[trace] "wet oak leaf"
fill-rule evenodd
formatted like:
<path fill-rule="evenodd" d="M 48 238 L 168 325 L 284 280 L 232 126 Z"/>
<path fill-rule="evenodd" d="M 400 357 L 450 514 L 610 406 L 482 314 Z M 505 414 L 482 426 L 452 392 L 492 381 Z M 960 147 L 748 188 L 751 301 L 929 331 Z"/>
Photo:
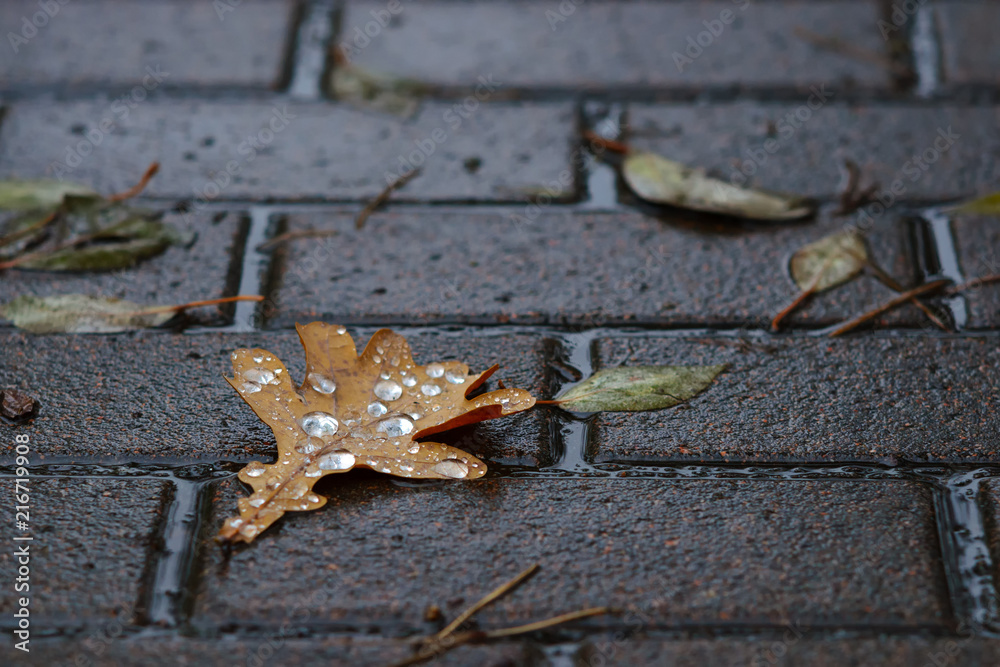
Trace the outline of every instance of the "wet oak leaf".
<path fill-rule="evenodd" d="M 232 353 L 234 377 L 227 380 L 260 418 L 271 427 L 277 442 L 278 457 L 276 463 L 251 462 L 239 472 L 239 479 L 253 488 L 253 495 L 239 500 L 239 515 L 226 520 L 220 532 L 219 540 L 250 542 L 286 512 L 315 510 L 325 505 L 326 499 L 311 491 L 323 476 L 362 467 L 402 477 L 440 479 L 474 479 L 486 474 L 486 464 L 462 450 L 435 442 L 417 442 L 421 438 L 464 425 L 509 415 L 531 408 L 536 401 L 526 390 L 502 389 L 467 399 L 498 367 L 471 374 L 466 364 L 454 360 L 418 366 L 404 337 L 385 329 L 377 331 L 359 356 L 345 327 L 317 322 L 297 328 L 306 356 L 306 378 L 296 389 L 283 363 L 264 349 L 239 349 Z"/>

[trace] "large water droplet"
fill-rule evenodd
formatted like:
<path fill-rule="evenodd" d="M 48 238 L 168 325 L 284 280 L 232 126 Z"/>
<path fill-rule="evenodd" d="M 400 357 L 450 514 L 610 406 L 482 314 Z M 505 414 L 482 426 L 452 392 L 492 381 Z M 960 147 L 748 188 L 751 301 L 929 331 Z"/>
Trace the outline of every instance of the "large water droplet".
<path fill-rule="evenodd" d="M 239 530 L 240 534 L 248 538 L 253 538 L 260 532 L 257 526 L 253 524 L 247 524 L 242 526 Z"/>
<path fill-rule="evenodd" d="M 466 377 L 462 374 L 453 370 L 449 370 L 445 375 L 446 380 L 453 384 L 462 384 L 466 381 Z"/>
<path fill-rule="evenodd" d="M 318 373 L 310 373 L 307 377 L 312 389 L 322 394 L 332 394 L 336 388 L 336 384 L 333 379 Z"/>
<path fill-rule="evenodd" d="M 298 441 L 295 446 L 295 450 L 299 453 L 309 455 L 319 451 L 324 445 L 323 440 L 317 437 L 307 437 Z"/>
<path fill-rule="evenodd" d="M 282 495 L 294 499 L 302 498 L 308 491 L 309 487 L 308 483 L 302 480 L 300 480 L 285 489 Z"/>
<path fill-rule="evenodd" d="M 243 372 L 243 379 L 260 384 L 268 384 L 275 380 L 276 376 L 271 370 L 264 368 L 253 368 Z"/>
<path fill-rule="evenodd" d="M 261 386 L 256 382 L 246 381 L 241 385 L 240 389 L 242 393 L 247 394 L 252 394 L 261 391 Z"/>
<path fill-rule="evenodd" d="M 323 412 L 313 412 L 305 415 L 300 422 L 302 428 L 306 434 L 316 437 L 331 436 L 337 432 L 339 425 L 337 420 L 330 414 Z"/>
<path fill-rule="evenodd" d="M 403 378 L 402 383 L 407 387 L 411 387 L 415 386 L 417 382 L 417 378 L 412 375 L 408 375 Z"/>
<path fill-rule="evenodd" d="M 413 445 L 409 447 L 407 451 L 411 454 L 415 454 L 419 453 L 420 449 L 420 445 L 418 444 L 413 444 Z"/>
<path fill-rule="evenodd" d="M 399 398 L 402 393 L 402 388 L 397 382 L 390 380 L 382 380 L 374 385 L 374 393 L 378 398 L 389 401 L 393 401 Z"/>
<path fill-rule="evenodd" d="M 388 411 L 387 407 L 383 404 L 379 402 L 374 402 L 368 405 L 367 410 L 368 414 L 374 417 L 379 417 L 383 415 Z"/>
<path fill-rule="evenodd" d="M 337 326 L 335 330 L 337 334 L 341 334 L 341 335 L 346 333 L 346 328 L 343 326 Z"/>
<path fill-rule="evenodd" d="M 379 423 L 377 430 L 385 433 L 390 437 L 398 437 L 406 435 L 412 432 L 414 428 L 413 422 L 408 417 L 392 417 Z"/>
<path fill-rule="evenodd" d="M 249 500 L 248 503 L 251 507 L 258 508 L 262 506 L 265 501 L 265 497 L 254 497 Z"/>
<path fill-rule="evenodd" d="M 440 386 L 435 383 L 427 383 L 421 386 L 421 392 L 428 396 L 435 396 L 441 394 L 442 390 Z"/>
<path fill-rule="evenodd" d="M 263 362 L 264 358 L 263 354 L 258 353 L 254 353 L 252 357 L 253 361 L 258 364 Z"/>
<path fill-rule="evenodd" d="M 459 461 L 452 459 L 446 459 L 434 465 L 432 470 L 442 475 L 449 477 L 458 479 L 465 478 L 468 474 L 469 469 L 467 465 Z"/>
<path fill-rule="evenodd" d="M 245 467 L 244 473 L 246 476 L 254 478 L 259 477 L 265 473 L 265 466 L 261 463 L 257 461 L 252 461 Z"/>
<path fill-rule="evenodd" d="M 381 363 L 382 362 L 382 358 L 380 355 L 376 354 L 372 356 L 372 361 L 377 364 Z"/>
<path fill-rule="evenodd" d="M 272 490 L 276 488 L 280 485 L 282 481 L 281 477 L 277 475 L 272 475 L 266 482 L 266 487 Z"/>
<path fill-rule="evenodd" d="M 351 452 L 344 450 L 338 450 L 322 455 L 318 460 L 318 467 L 323 470 L 345 470 L 354 466 L 356 461 L 355 457 Z"/>
<path fill-rule="evenodd" d="M 414 465 L 408 462 L 401 462 L 399 465 L 400 470 L 405 472 L 409 472 L 414 469 Z"/>
<path fill-rule="evenodd" d="M 429 377 L 433 378 L 437 378 L 441 377 L 444 373 L 444 369 L 443 365 L 436 363 L 432 363 L 426 367 L 426 372 Z"/>

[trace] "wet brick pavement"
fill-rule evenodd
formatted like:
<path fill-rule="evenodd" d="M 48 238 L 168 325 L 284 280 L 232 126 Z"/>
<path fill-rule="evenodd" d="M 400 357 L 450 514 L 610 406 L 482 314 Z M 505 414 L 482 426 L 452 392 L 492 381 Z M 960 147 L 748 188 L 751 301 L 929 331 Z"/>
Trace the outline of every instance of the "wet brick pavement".
<path fill-rule="evenodd" d="M 31 422 L 2 430 L 0 474 L 7 489 L 28 471 L 31 511 L 31 653 L 13 649 L 17 533 L 13 500 L 4 507 L 0 661 L 36 665 L 385 665 L 411 655 L 413 637 L 434 633 L 462 609 L 533 562 L 543 565 L 532 581 L 480 613 L 469 628 L 501 628 L 592 605 L 613 605 L 617 613 L 438 655 L 428 664 L 550 667 L 624 665 L 995 665 L 1000 663 L 1000 284 L 982 284 L 958 298 L 926 300 L 956 331 L 942 334 L 911 304 L 840 340 L 824 330 L 894 296 L 870 274 L 810 300 L 773 335 L 769 319 L 797 294 L 786 267 L 795 248 L 850 225 L 866 230 L 873 260 L 906 288 L 940 276 L 960 283 L 1000 273 L 1000 243 L 995 218 L 948 214 L 942 207 L 1000 183 L 997 5 L 985 0 L 480 1 L 228 0 L 52 0 L 0 6 L 0 178 L 63 177 L 111 193 L 129 188 L 153 160 L 162 168 L 139 200 L 197 235 L 193 243 L 113 274 L 0 273 L 0 303 L 25 294 L 87 293 L 158 305 L 258 292 L 266 301 L 204 309 L 163 330 L 101 336 L 29 336 L 0 319 L 0 384 L 35 395 L 42 409 Z M 479 482 L 414 483 L 361 470 L 323 480 L 326 508 L 288 516 L 250 545 L 225 553 L 212 539 L 245 490 L 234 474 L 246 461 L 274 458 L 273 436 L 224 381 L 233 348 L 262 347 L 278 355 L 299 380 L 305 363 L 293 324 L 316 320 L 346 324 L 360 344 L 381 326 L 405 333 L 419 362 L 459 358 L 476 371 L 501 363 L 493 380 L 549 398 L 597 369 L 636 364 L 727 363 L 708 391 L 674 409 L 644 413 L 569 414 L 549 406 L 437 437 L 485 459 L 491 472 Z M 729 180 L 817 198 L 819 215 L 796 223 L 755 224 L 645 206 L 627 191 L 585 138 L 586 130 L 602 131 Z M 426 83 L 426 99 L 402 118 L 335 99 L 327 82 L 339 44 L 354 65 Z M 879 199 L 846 216 L 836 213 L 848 159 L 860 166 L 862 186 L 877 182 Z M 402 169 L 423 169 L 358 231 L 353 217 Z M 311 228 L 336 232 L 257 250 L 270 237 Z M 29 470 L 18 470 L 15 436 L 30 438 Z M 426 617 L 435 604 L 446 620 Z"/>

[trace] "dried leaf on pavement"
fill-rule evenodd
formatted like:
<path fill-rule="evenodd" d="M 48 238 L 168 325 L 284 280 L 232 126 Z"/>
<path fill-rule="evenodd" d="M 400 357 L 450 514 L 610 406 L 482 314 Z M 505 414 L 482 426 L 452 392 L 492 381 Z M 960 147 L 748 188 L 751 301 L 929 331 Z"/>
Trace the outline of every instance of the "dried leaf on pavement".
<path fill-rule="evenodd" d="M 253 461 L 240 471 L 239 478 L 254 489 L 252 496 L 239 500 L 239 515 L 225 521 L 219 540 L 249 542 L 286 512 L 314 510 L 324 506 L 326 499 L 311 491 L 323 476 L 362 467 L 402 477 L 463 480 L 481 477 L 486 471 L 485 463 L 461 450 L 436 442 L 417 442 L 423 437 L 464 425 L 513 414 L 531 408 L 536 401 L 528 392 L 518 389 L 502 389 L 468 399 L 498 367 L 472 374 L 464 363 L 454 361 L 417 365 L 404 338 L 386 328 L 375 333 L 360 356 L 344 327 L 317 322 L 297 327 L 306 355 L 306 378 L 296 389 L 283 363 L 264 349 L 239 349 L 232 353 L 234 377 L 227 380 L 261 419 L 271 427 L 277 441 L 278 459 L 271 465 Z"/>
<path fill-rule="evenodd" d="M 18 328 L 36 334 L 69 333 L 115 333 L 156 327 L 164 324 L 179 312 L 191 308 L 242 300 L 263 300 L 261 296 L 233 297 L 168 306 L 147 307 L 130 301 L 112 298 L 95 297 L 81 294 L 68 294 L 46 297 L 22 296 L 0 306 L 0 316 L 12 321 Z"/>
<path fill-rule="evenodd" d="M 671 407 L 690 399 L 704 391 L 727 366 L 723 364 L 706 366 L 638 366 L 603 369 L 576 385 L 552 402 L 560 407 L 573 412 L 636 411 L 656 410 Z"/>
<path fill-rule="evenodd" d="M 863 271 L 868 262 L 868 250 L 864 238 L 858 233 L 848 230 L 824 237 L 801 248 L 791 257 L 790 269 L 793 280 L 803 290 L 811 288 L 813 292 L 821 292 L 849 281 Z"/>
<path fill-rule="evenodd" d="M 641 198 L 653 203 L 713 213 L 759 220 L 790 220 L 811 215 L 814 209 L 800 198 L 789 197 L 757 190 L 742 188 L 708 176 L 702 170 L 694 169 L 652 153 L 642 152 L 629 152 L 622 162 L 622 174 L 629 187 Z"/>

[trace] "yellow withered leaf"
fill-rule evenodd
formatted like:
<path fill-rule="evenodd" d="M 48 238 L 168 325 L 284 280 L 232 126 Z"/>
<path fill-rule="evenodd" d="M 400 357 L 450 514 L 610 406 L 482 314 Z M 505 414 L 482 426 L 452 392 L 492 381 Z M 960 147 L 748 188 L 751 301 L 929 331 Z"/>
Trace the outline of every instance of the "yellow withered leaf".
<path fill-rule="evenodd" d="M 532 407 L 536 401 L 527 391 L 507 388 L 467 399 L 498 367 L 471 375 L 466 364 L 455 361 L 416 365 L 405 338 L 387 329 L 377 331 L 359 357 L 354 342 L 344 327 L 317 322 L 297 328 L 306 356 L 306 379 L 297 390 L 280 359 L 263 349 L 239 349 L 232 353 L 234 376 L 229 382 L 275 434 L 278 456 L 276 463 L 251 462 L 239 472 L 239 479 L 255 490 L 251 497 L 239 499 L 239 515 L 225 521 L 219 540 L 249 542 L 287 512 L 320 509 L 327 500 L 312 491 L 314 485 L 324 476 L 363 467 L 402 477 L 444 479 L 474 479 L 486 474 L 485 463 L 459 449 L 435 442 L 417 442 L 419 438 L 467 424 L 514 414 Z"/>

